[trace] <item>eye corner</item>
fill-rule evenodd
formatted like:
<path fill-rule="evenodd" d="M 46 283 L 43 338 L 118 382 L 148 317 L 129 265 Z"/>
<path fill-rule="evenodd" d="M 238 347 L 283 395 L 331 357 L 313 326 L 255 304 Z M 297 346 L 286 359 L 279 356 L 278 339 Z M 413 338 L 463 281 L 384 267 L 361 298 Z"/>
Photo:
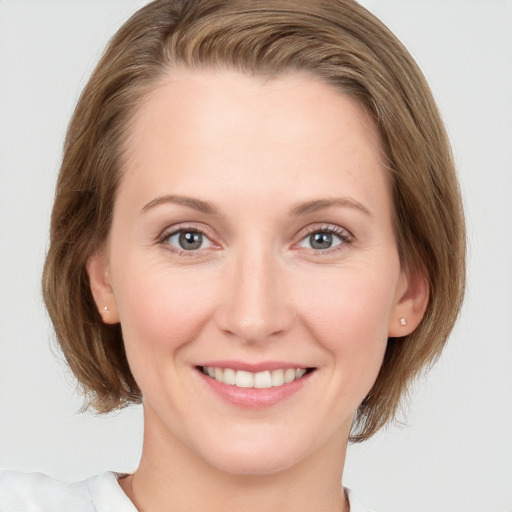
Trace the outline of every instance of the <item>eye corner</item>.
<path fill-rule="evenodd" d="M 326 255 L 341 251 L 348 245 L 354 241 L 354 236 L 345 228 L 333 224 L 319 223 L 307 227 L 299 232 L 298 236 L 299 240 L 293 244 L 292 248 L 297 249 L 306 249 L 310 254 L 319 255 Z M 311 238 L 317 236 L 316 241 Z"/>
<path fill-rule="evenodd" d="M 156 239 L 156 244 L 162 246 L 167 250 L 179 256 L 197 256 L 207 250 L 217 250 L 222 248 L 221 244 L 215 241 L 214 237 L 206 228 L 192 224 L 182 224 L 166 228 Z"/>

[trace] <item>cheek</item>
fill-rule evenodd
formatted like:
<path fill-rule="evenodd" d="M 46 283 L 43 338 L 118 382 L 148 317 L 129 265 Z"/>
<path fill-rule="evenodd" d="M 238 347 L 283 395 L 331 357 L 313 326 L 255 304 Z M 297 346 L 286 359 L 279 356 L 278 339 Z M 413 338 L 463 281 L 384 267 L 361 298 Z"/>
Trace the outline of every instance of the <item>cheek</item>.
<path fill-rule="evenodd" d="M 387 343 L 389 317 L 393 306 L 394 296 L 394 281 L 388 277 L 383 278 L 381 273 L 357 272 L 357 269 L 344 268 L 324 280 L 318 279 L 315 288 L 309 287 L 305 300 L 303 320 L 316 339 L 330 355 L 333 360 L 336 377 L 344 381 L 343 389 L 348 393 L 355 393 L 362 400 L 373 383 L 381 366 Z M 361 388 L 357 393 L 355 387 Z M 388 276 L 394 274 L 389 271 Z"/>
<path fill-rule="evenodd" d="M 200 332 L 208 318 L 208 311 L 211 307 L 213 291 L 206 287 L 206 280 L 193 272 L 175 272 L 167 266 L 140 266 L 134 265 L 125 269 L 125 275 L 131 275 L 130 280 L 121 279 L 116 291 L 116 297 L 125 344 L 129 359 L 133 361 L 155 359 L 164 354 L 168 356 L 194 338 Z M 148 272 L 136 273 L 139 268 L 145 268 Z"/>
<path fill-rule="evenodd" d="M 366 341 L 370 344 L 376 335 L 387 337 L 388 319 L 393 306 L 395 283 L 393 271 L 389 271 L 385 277 L 379 272 L 358 271 L 354 268 L 332 269 L 324 276 L 318 276 L 314 279 L 304 283 L 307 293 L 301 294 L 304 298 L 304 308 L 308 316 L 317 328 L 322 330 L 329 338 L 338 337 L 342 339 L 353 339 L 352 343 L 359 345 Z M 365 333 L 375 335 L 366 337 Z M 311 281 L 315 282 L 315 286 L 311 286 Z"/>

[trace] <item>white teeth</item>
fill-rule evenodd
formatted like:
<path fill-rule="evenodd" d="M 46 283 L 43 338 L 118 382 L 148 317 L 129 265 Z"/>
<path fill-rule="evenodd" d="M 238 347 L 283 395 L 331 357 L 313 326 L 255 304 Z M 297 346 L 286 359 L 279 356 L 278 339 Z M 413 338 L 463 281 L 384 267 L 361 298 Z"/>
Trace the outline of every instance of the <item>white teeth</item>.
<path fill-rule="evenodd" d="M 292 368 L 286 369 L 281 369 L 270 371 L 265 371 L 254 373 L 240 370 L 236 371 L 230 368 L 225 369 L 214 367 L 202 367 L 203 373 L 218 381 L 228 385 L 233 385 L 243 388 L 254 388 L 261 389 L 281 386 L 299 379 L 307 373 L 305 368 L 294 369 Z"/>
<path fill-rule="evenodd" d="M 235 384 L 237 387 L 250 388 L 254 387 L 254 374 L 244 371 L 237 371 L 236 374 L 235 380 Z"/>
<path fill-rule="evenodd" d="M 272 387 L 272 380 L 271 375 L 269 371 L 265 371 L 257 373 L 254 376 L 254 387 L 257 388 L 268 388 Z"/>
<path fill-rule="evenodd" d="M 284 373 L 284 381 L 285 383 L 289 383 L 296 379 L 296 370 L 292 369 L 287 369 Z"/>
<path fill-rule="evenodd" d="M 302 377 L 306 372 L 306 370 L 304 369 L 297 369 L 295 373 L 295 378 L 298 379 Z"/>
<path fill-rule="evenodd" d="M 280 386 L 284 384 L 284 370 L 275 370 L 273 371 L 272 372 L 272 386 L 275 387 Z"/>
<path fill-rule="evenodd" d="M 226 384 L 231 385 L 235 385 L 236 383 L 236 374 L 234 370 L 229 368 L 224 370 L 223 381 Z"/>

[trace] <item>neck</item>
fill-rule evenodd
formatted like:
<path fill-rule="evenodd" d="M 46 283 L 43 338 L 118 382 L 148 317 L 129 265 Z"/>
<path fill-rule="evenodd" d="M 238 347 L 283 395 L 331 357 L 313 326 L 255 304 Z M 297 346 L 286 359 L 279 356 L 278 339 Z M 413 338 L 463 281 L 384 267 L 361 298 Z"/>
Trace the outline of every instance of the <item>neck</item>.
<path fill-rule="evenodd" d="M 207 510 L 211 512 L 230 510 L 277 512 L 296 510 L 335 511 L 346 512 L 350 509 L 342 488 L 342 477 L 348 434 L 334 436 L 328 443 L 312 455 L 290 467 L 270 474 L 236 474 L 224 471 L 209 464 L 177 439 L 163 432 L 154 421 L 148 422 L 145 413 L 145 428 L 143 453 L 139 467 L 132 476 L 120 481 L 121 486 L 140 512 Z"/>

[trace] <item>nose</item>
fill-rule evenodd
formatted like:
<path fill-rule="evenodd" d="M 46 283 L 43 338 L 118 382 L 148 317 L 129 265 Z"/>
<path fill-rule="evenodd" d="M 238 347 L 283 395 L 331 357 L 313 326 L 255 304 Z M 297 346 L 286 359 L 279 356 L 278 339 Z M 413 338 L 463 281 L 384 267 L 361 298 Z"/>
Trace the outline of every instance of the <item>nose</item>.
<path fill-rule="evenodd" d="M 286 274 L 280 261 L 270 250 L 264 250 L 260 245 L 257 249 L 253 247 L 242 250 L 231 258 L 222 277 L 222 299 L 216 313 L 217 325 L 223 331 L 248 344 L 260 343 L 274 339 L 288 331 L 293 323 L 294 316 L 289 294 L 289 288 L 286 284 Z"/>

